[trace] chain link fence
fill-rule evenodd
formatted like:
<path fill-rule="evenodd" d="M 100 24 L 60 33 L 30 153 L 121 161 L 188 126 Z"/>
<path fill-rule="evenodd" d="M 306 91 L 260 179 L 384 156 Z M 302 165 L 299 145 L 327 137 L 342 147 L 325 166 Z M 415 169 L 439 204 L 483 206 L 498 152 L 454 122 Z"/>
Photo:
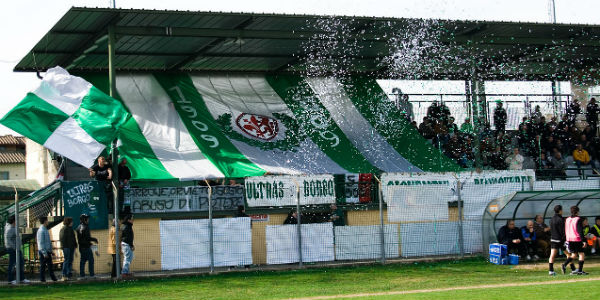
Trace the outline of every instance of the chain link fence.
<path fill-rule="evenodd" d="M 131 267 L 134 272 L 206 272 L 215 270 L 244 269 L 295 268 L 307 265 L 327 265 L 348 263 L 397 261 L 422 257 L 461 257 L 465 255 L 482 254 L 488 246 L 482 244 L 482 215 L 488 203 L 492 200 L 513 192 L 552 189 L 587 189 L 600 187 L 598 180 L 574 181 L 535 181 L 534 171 L 495 171 L 452 173 L 388 173 L 380 175 L 365 174 L 285 176 L 266 176 L 216 182 L 134 182 L 125 193 L 125 209 L 134 214 L 135 254 Z M 112 258 L 108 251 L 110 240 L 108 223 L 100 228 L 92 230 L 92 236 L 100 240 L 95 263 L 96 274 L 110 274 Z M 28 209 L 24 215 L 54 214 L 42 200 L 37 208 Z M 51 239 L 57 240 L 62 223 L 51 228 Z M 70 203 L 62 192 L 66 213 Z M 79 255 L 74 260 L 74 269 L 78 271 Z"/>

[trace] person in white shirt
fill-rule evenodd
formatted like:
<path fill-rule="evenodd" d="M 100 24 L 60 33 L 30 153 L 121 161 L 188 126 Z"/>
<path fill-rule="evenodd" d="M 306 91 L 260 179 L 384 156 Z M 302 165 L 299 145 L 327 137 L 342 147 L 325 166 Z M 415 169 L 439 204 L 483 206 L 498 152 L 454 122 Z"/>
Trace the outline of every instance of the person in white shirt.
<path fill-rule="evenodd" d="M 519 154 L 519 150 L 516 146 L 514 149 L 513 147 L 513 154 L 507 157 L 505 161 L 507 163 L 509 171 L 510 170 L 522 170 L 523 168 L 523 164 L 524 158 L 523 156 Z"/>

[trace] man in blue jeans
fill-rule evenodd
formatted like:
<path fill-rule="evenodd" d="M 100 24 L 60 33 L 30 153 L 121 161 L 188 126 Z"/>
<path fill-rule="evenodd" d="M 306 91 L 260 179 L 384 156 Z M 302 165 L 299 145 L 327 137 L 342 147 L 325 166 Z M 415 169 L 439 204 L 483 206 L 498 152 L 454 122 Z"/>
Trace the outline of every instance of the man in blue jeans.
<path fill-rule="evenodd" d="M 124 255 L 122 271 L 122 276 L 125 278 L 132 276 L 132 274 L 130 271 L 130 264 L 134 256 L 133 252 L 135 249 L 133 242 L 134 238 L 134 235 L 132 227 L 133 223 L 133 215 L 126 215 L 123 219 L 122 223 L 121 234 L 121 245 Z"/>
<path fill-rule="evenodd" d="M 81 255 L 80 262 L 80 279 L 85 279 L 85 263 L 88 262 L 89 274 L 91 278 L 95 278 L 94 267 L 94 259 L 93 254 L 91 248 L 91 242 L 99 243 L 97 239 L 91 236 L 90 231 L 88 224 L 89 220 L 89 216 L 86 214 L 82 214 L 80 217 L 80 224 L 77 228 L 76 232 L 79 246 L 79 251 Z"/>
<path fill-rule="evenodd" d="M 4 235 L 5 246 L 6 250 L 9 255 L 9 264 L 7 272 L 8 274 L 8 282 L 11 284 L 17 284 L 15 277 L 16 273 L 14 270 L 16 267 L 16 248 L 17 250 L 16 240 L 15 216 L 10 216 L 7 220 L 7 222 L 5 226 Z M 24 274 L 24 261 L 23 254 L 21 250 L 19 250 L 20 264 L 20 279 L 22 283 L 29 283 L 29 280 L 25 279 Z"/>
<path fill-rule="evenodd" d="M 41 225 L 37 232 L 36 237 L 40 262 L 40 282 L 46 282 L 45 272 L 47 268 L 50 276 L 53 281 L 57 281 L 57 278 L 54 273 L 53 268 L 53 263 L 52 259 L 53 253 L 53 249 L 50 237 L 48 230 L 48 221 L 47 217 L 40 217 L 39 220 Z"/>
<path fill-rule="evenodd" d="M 60 230 L 59 237 L 63 251 L 64 257 L 62 272 L 62 280 L 64 281 L 69 280 L 72 276 L 72 265 L 75 252 L 74 252 L 77 247 L 77 241 L 76 243 L 75 233 L 72 227 L 73 223 L 72 217 L 65 217 L 63 221 L 63 226 Z"/>

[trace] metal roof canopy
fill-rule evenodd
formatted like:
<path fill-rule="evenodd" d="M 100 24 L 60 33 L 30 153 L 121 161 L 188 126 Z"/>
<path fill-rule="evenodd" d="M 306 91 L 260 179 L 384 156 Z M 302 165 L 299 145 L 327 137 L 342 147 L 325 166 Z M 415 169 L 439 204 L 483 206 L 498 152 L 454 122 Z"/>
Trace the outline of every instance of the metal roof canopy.
<path fill-rule="evenodd" d="M 565 190 L 549 191 L 535 191 L 515 192 L 491 201 L 487 206 L 483 215 L 483 245 L 497 241 L 497 234 L 500 228 L 505 225 L 507 220 L 515 220 L 515 225 L 519 227 L 524 226 L 528 220 L 533 220 L 536 215 L 542 215 L 546 221 L 554 215 L 554 206 L 560 204 L 563 208 L 563 216 L 569 215 L 569 210 L 571 206 L 577 205 L 580 209 L 580 215 L 587 217 L 591 224 L 594 222 L 593 218 L 600 215 L 600 189 L 592 189 L 588 190 L 575 190 L 569 191 Z"/>
<path fill-rule="evenodd" d="M 115 64 L 117 71 L 142 72 L 283 72 L 305 72 L 319 75 L 361 73 L 381 78 L 414 79 L 466 79 L 475 72 L 481 79 L 567 80 L 575 73 L 596 68 L 600 59 L 600 25 L 550 24 L 478 21 L 435 20 L 332 16 L 142 10 L 72 7 L 15 67 L 13 71 L 41 71 L 59 65 L 75 72 L 106 71 L 108 67 L 107 34 L 109 26 L 114 26 L 117 40 Z"/>

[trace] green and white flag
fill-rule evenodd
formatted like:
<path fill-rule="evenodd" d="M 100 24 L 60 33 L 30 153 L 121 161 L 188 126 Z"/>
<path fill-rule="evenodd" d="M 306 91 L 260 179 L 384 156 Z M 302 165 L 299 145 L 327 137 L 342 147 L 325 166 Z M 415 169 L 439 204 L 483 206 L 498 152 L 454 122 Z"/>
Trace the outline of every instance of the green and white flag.
<path fill-rule="evenodd" d="M 118 96 L 132 116 L 121 128 L 119 154 L 127 158 L 133 178 L 158 180 L 261 176 L 265 174 L 330 174 L 390 172 L 457 171 L 460 167 L 422 138 L 413 126 L 405 120 L 373 79 L 356 77 L 343 79 L 331 78 L 307 78 L 296 75 L 264 75 L 214 74 L 196 75 L 162 73 L 158 74 L 125 74 L 117 76 L 116 84 Z M 97 87 L 106 90 L 108 86 L 107 76 L 94 74 L 83 76 Z"/>
<path fill-rule="evenodd" d="M 91 167 L 98 155 L 117 137 L 119 127 L 127 121 L 130 115 L 119 101 L 110 97 L 82 78 L 70 75 L 67 71 L 58 66 L 48 70 L 40 84 L 34 91 L 28 93 L 26 97 L 0 120 L 1 124 L 19 133 L 51 150 L 64 156 L 85 167 Z"/>

